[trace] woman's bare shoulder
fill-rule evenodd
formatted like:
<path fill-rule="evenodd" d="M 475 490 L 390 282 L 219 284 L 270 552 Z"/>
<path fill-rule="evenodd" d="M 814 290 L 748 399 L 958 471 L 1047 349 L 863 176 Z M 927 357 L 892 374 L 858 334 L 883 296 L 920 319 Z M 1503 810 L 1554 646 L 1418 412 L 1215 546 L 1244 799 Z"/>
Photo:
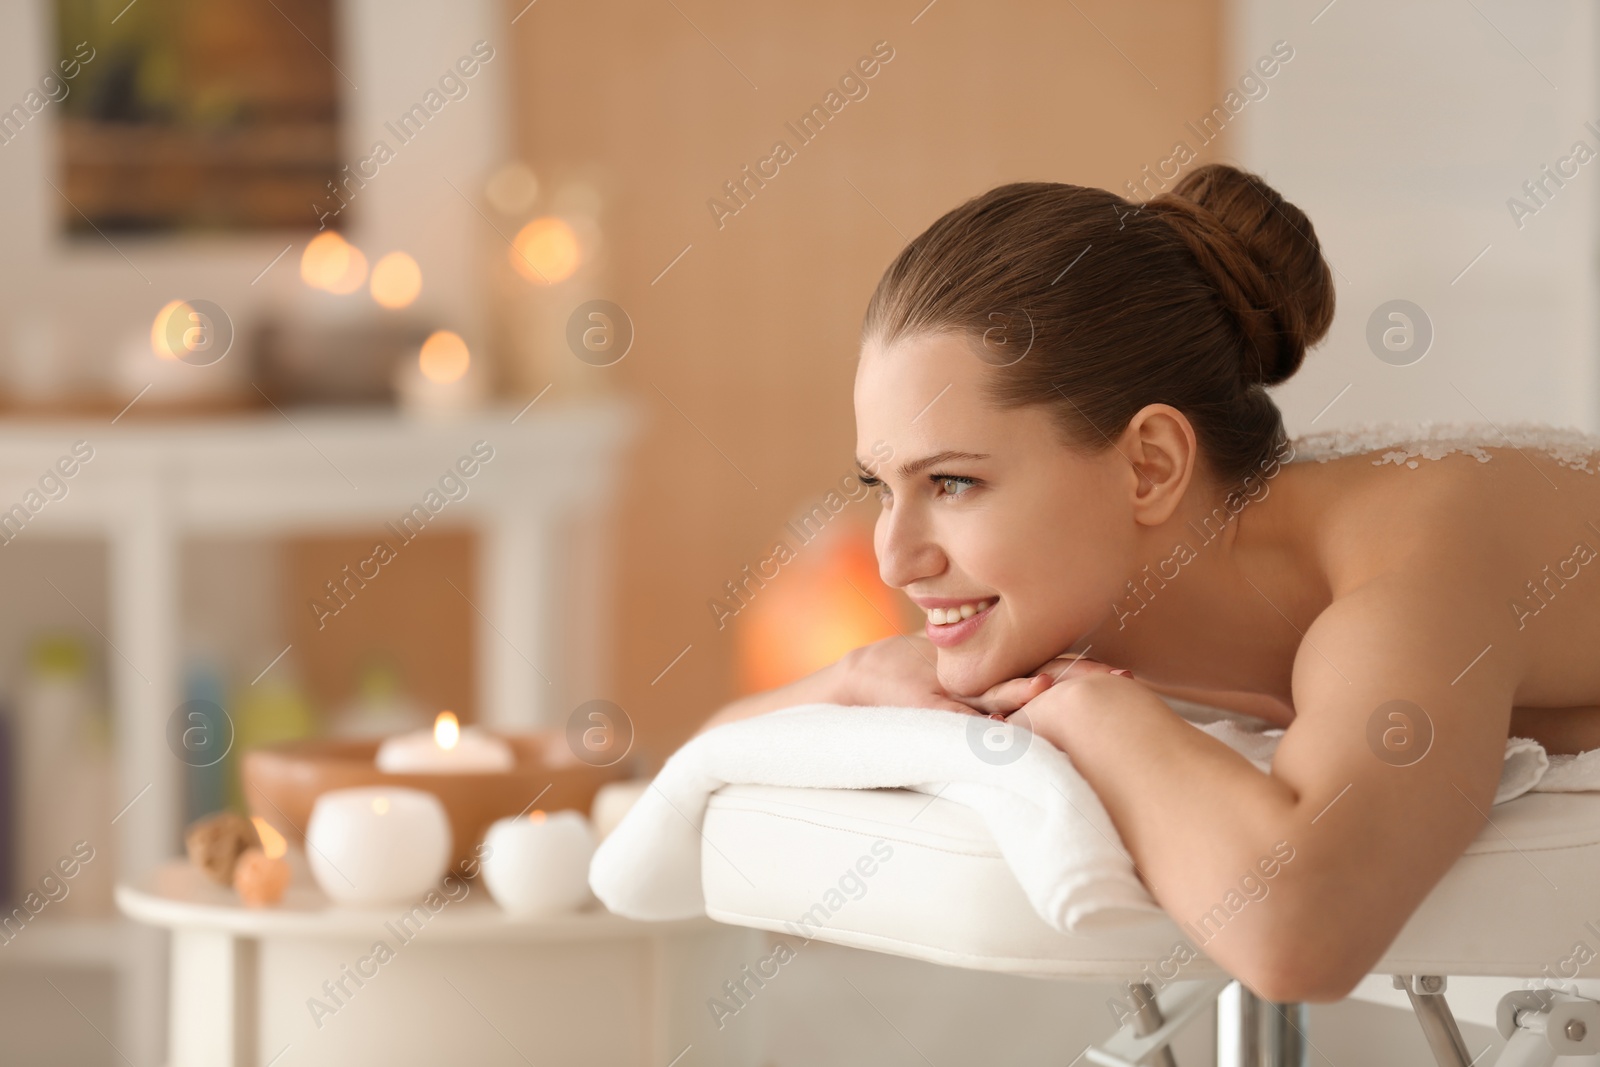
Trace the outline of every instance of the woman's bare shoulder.
<path fill-rule="evenodd" d="M 1431 459 L 1380 450 L 1297 467 L 1311 525 L 1308 533 L 1326 561 L 1334 590 L 1350 591 L 1376 579 L 1402 572 L 1425 584 L 1463 588 L 1503 581 L 1506 570 L 1525 569 L 1553 549 L 1585 533 L 1600 545 L 1600 473 L 1590 473 L 1546 452 L 1504 446 L 1452 452 Z"/>
<path fill-rule="evenodd" d="M 1459 453 L 1419 462 L 1417 467 L 1374 466 L 1369 456 L 1333 460 L 1320 485 L 1316 551 L 1329 576 L 1332 601 L 1307 635 L 1327 652 L 1336 644 L 1359 644 L 1392 618 L 1413 635 L 1410 653 L 1451 684 L 1450 694 L 1487 672 L 1498 676 L 1503 706 L 1549 710 L 1569 732 L 1581 726 L 1585 739 L 1600 735 L 1600 607 L 1600 475 L 1545 451 L 1505 447 L 1487 450 L 1487 461 Z M 1342 617 L 1349 623 L 1337 633 L 1317 636 Z M 1370 645 L 1351 657 L 1362 661 L 1376 653 Z"/>

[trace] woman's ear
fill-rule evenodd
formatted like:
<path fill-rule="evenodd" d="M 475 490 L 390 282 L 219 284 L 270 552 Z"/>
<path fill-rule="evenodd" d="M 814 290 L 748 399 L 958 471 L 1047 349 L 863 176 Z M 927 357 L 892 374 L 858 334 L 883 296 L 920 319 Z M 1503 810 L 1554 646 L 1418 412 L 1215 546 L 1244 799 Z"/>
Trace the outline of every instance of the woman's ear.
<path fill-rule="evenodd" d="M 1133 468 L 1134 478 L 1132 503 L 1135 520 L 1148 525 L 1158 525 L 1171 516 L 1178 506 L 1193 476 L 1198 459 L 1195 433 L 1189 420 L 1174 407 L 1164 404 L 1150 404 L 1136 412 L 1121 436 L 1118 446 Z"/>

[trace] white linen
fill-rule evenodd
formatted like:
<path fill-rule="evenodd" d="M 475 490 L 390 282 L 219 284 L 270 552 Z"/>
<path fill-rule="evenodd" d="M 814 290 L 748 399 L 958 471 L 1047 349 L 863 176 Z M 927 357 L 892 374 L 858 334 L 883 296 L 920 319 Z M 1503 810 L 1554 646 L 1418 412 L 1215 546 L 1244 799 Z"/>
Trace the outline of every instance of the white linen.
<path fill-rule="evenodd" d="M 930 709 L 813 704 L 728 723 L 698 735 L 677 751 L 599 848 L 590 868 L 590 888 L 613 913 L 644 920 L 667 920 L 704 915 L 700 848 L 718 846 L 701 832 L 709 795 L 729 783 L 828 788 L 903 788 L 938 796 L 976 810 L 1036 911 L 1051 926 L 1068 934 L 1123 926 L 1162 914 L 1142 883 L 1102 803 L 1065 754 L 1024 730 L 981 717 Z M 1532 739 L 1511 738 L 1496 805 L 1532 790 L 1600 791 L 1600 752 L 1550 758 Z M 1177 712 L 1266 771 L 1283 730 L 1183 701 L 1169 701 Z M 1002 747 L 1005 757 L 985 746 L 981 730 L 1016 730 L 1015 748 Z"/>

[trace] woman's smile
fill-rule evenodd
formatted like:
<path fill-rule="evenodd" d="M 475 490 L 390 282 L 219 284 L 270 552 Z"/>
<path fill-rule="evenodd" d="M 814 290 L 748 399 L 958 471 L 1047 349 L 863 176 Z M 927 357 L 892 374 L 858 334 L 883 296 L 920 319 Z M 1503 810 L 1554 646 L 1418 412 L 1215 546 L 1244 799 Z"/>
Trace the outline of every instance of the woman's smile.
<path fill-rule="evenodd" d="M 951 647 L 959 644 L 971 637 L 989 616 L 993 607 L 998 601 L 998 596 L 965 600 L 950 598 L 913 598 L 927 613 L 925 632 L 931 643 L 938 647 Z"/>

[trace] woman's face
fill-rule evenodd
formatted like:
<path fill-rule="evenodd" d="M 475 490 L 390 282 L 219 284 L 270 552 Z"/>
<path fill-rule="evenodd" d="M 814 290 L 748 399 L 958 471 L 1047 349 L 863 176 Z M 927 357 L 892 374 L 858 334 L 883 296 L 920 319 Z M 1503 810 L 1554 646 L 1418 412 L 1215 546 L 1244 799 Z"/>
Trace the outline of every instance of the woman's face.
<path fill-rule="evenodd" d="M 881 481 L 883 502 L 874 537 L 882 579 L 903 590 L 929 614 L 925 632 L 936 647 L 939 683 L 954 695 L 975 696 L 998 682 L 1028 674 L 1071 646 L 1109 615 L 1133 566 L 1138 531 L 1130 501 L 1135 474 L 1116 449 L 1069 450 L 1049 413 L 1043 405 L 1003 409 L 988 401 L 984 385 L 993 368 L 980 359 L 965 334 L 937 334 L 903 338 L 887 349 L 871 342 L 862 351 L 854 391 L 858 460 Z"/>

